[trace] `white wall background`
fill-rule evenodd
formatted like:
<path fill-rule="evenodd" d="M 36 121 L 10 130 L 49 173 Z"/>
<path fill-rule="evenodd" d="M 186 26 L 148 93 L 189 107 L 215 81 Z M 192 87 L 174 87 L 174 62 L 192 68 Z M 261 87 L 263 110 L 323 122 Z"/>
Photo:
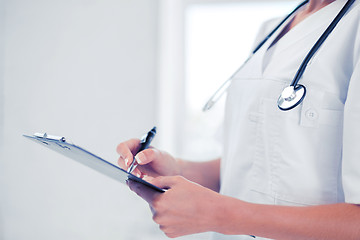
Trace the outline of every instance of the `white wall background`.
<path fill-rule="evenodd" d="M 5 179 L 3 175 L 3 171 L 1 169 L 3 165 L 1 163 L 2 163 L 3 155 L 3 144 L 4 146 L 3 133 L 4 129 L 3 122 L 4 117 L 3 108 L 4 99 L 3 98 L 3 83 L 4 79 L 3 78 L 4 60 L 3 56 L 4 56 L 3 52 L 4 48 L 4 22 L 5 18 L 4 11 L 4 0 L 0 0 L 0 195 L 0 199 L 4 197 L 6 195 L 4 194 L 3 193 L 4 189 L 4 185 Z M 3 207 L 0 201 L 0 239 L 3 239 L 2 233 L 4 232 L 4 215 L 2 214 L 3 210 Z"/>
<path fill-rule="evenodd" d="M 156 123 L 156 119 L 157 25 L 158 2 L 146 0 L 61 0 L 1 0 L 0 5 L 0 77 L 0 118 L 1 148 L 0 171 L 0 239 L 11 240 L 34 239 L 118 239 L 162 239 L 163 235 L 152 222 L 148 205 L 132 193 L 126 187 L 76 163 L 27 140 L 21 136 L 25 133 L 45 132 L 67 136 L 76 143 L 111 161 L 117 161 L 116 144 L 131 137 L 139 137 Z"/>
<path fill-rule="evenodd" d="M 146 203 L 122 185 L 74 162 L 23 138 L 21 134 L 31 134 L 35 132 L 46 132 L 69 137 L 75 143 L 114 163 L 117 161 L 116 146 L 121 141 L 134 137 L 139 137 L 156 124 L 160 131 L 153 144 L 181 155 L 184 121 L 185 86 L 181 82 L 184 77 L 184 9 L 190 4 L 202 3 L 237 2 L 242 0 L 52 0 L 0 0 L 0 240 L 61 240 L 103 239 L 130 240 L 134 239 L 160 240 L 166 238 L 152 221 L 150 212 Z M 207 234 L 179 238 L 185 240 L 206 239 Z"/>

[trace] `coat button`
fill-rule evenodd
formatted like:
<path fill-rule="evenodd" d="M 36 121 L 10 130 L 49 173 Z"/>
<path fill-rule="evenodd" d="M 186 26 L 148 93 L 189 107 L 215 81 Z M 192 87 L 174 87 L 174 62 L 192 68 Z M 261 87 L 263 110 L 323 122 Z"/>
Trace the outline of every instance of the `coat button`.
<path fill-rule="evenodd" d="M 314 109 L 308 109 L 305 113 L 306 118 L 308 118 L 310 120 L 317 120 L 318 118 L 318 114 L 316 110 Z"/>

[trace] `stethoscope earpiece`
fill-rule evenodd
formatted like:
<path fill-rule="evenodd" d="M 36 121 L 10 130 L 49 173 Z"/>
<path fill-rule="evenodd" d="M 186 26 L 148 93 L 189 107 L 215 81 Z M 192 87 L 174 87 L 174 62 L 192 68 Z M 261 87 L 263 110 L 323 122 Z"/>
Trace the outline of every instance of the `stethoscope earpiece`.
<path fill-rule="evenodd" d="M 299 84 L 296 87 L 292 86 L 286 87 L 282 92 L 277 101 L 279 109 L 285 111 L 290 110 L 294 108 L 300 104 L 303 100 L 306 94 L 306 90 L 305 86 Z"/>

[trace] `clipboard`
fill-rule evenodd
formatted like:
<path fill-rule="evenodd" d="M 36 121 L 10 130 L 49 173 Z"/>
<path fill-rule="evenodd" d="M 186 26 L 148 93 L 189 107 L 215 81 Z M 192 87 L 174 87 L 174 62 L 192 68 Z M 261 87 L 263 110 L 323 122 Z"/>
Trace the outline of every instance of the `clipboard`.
<path fill-rule="evenodd" d="M 80 163 L 119 182 L 126 184 L 127 181 L 130 180 L 137 182 L 146 186 L 161 193 L 166 191 L 138 177 L 111 163 L 80 147 L 66 140 L 65 137 L 52 136 L 47 134 L 36 133 L 32 136 L 26 135 L 22 135 L 25 137 L 39 144 L 59 153 Z"/>

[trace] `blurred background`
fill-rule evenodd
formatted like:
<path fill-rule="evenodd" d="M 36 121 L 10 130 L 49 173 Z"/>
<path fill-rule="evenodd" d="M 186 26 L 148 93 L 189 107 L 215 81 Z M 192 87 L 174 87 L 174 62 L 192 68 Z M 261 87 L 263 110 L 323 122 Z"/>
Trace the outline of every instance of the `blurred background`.
<path fill-rule="evenodd" d="M 75 143 L 113 163 L 117 162 L 116 145 L 132 137 L 140 137 L 154 126 L 158 126 L 158 134 L 152 144 L 177 156 L 200 161 L 216 157 L 221 154 L 221 125 L 223 113 L 224 99 L 210 112 L 204 113 L 200 110 L 209 96 L 237 69 L 250 53 L 258 29 L 261 23 L 267 19 L 284 15 L 296 5 L 298 1 L 246 0 L 12 0 L 0 0 L 0 240 L 117 239 L 167 239 L 152 221 L 148 205 L 125 186 L 58 154 L 25 139 L 22 135 L 43 132 L 67 137 Z M 179 238 L 186 240 L 208 238 L 206 233 Z"/>

